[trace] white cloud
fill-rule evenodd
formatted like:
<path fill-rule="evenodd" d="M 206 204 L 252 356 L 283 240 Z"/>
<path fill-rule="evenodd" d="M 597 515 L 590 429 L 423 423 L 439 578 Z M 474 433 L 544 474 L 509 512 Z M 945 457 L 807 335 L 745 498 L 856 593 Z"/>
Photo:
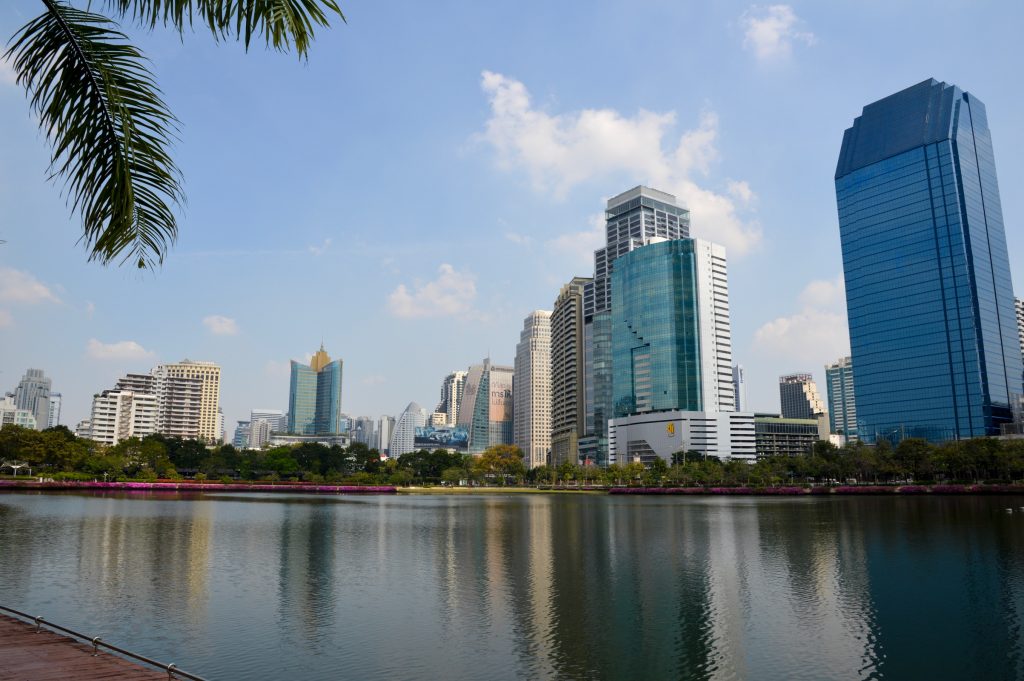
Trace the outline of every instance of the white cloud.
<path fill-rule="evenodd" d="M 748 182 L 744 181 L 736 181 L 730 180 L 727 184 L 728 193 L 743 205 L 748 205 L 755 201 L 757 197 L 750 187 Z"/>
<path fill-rule="evenodd" d="M 9 311 L 5 309 L 0 309 L 0 328 L 5 328 L 9 327 L 13 325 L 13 317 Z"/>
<path fill-rule="evenodd" d="M 389 307 L 393 315 L 400 318 L 417 318 L 455 316 L 468 313 L 476 296 L 476 284 L 474 275 L 458 272 L 450 264 L 441 264 L 438 277 L 428 282 L 415 284 L 411 292 L 404 284 L 399 285 L 389 296 Z"/>
<path fill-rule="evenodd" d="M 832 280 L 818 280 L 810 282 L 798 296 L 803 308 L 795 314 L 774 319 L 763 324 L 755 333 L 755 350 L 762 354 L 787 361 L 803 369 L 815 369 L 819 366 L 849 354 L 849 339 L 843 281 L 842 276 Z"/>
<path fill-rule="evenodd" d="M 87 353 L 90 358 L 101 360 L 133 360 L 151 358 L 156 354 L 146 350 L 135 341 L 122 341 L 106 344 L 96 339 L 90 339 L 87 348 Z"/>
<path fill-rule="evenodd" d="M 85 309 L 87 316 L 91 318 L 95 312 L 96 307 L 93 301 L 87 301 Z"/>
<path fill-rule="evenodd" d="M 804 23 L 795 13 L 791 6 L 782 4 L 765 6 L 753 5 L 742 15 L 740 20 L 744 30 L 744 47 L 753 51 L 759 60 L 770 60 L 790 55 L 795 41 L 810 46 L 818 41 L 812 32 L 802 29 Z"/>
<path fill-rule="evenodd" d="M 13 67 L 6 59 L 0 58 L 0 85 L 16 85 L 16 74 Z"/>
<path fill-rule="evenodd" d="M 204 318 L 202 322 L 210 332 L 216 335 L 236 335 L 239 331 L 238 325 L 234 319 L 220 315 L 210 315 Z"/>
<path fill-rule="evenodd" d="M 684 132 L 675 142 L 666 139 L 676 120 L 675 112 L 657 113 L 641 110 L 629 118 L 612 109 L 587 109 L 577 112 L 550 114 L 534 108 L 525 84 L 501 74 L 485 71 L 482 76 L 482 87 L 490 101 L 491 115 L 480 138 L 495 149 L 499 166 L 506 169 L 522 168 L 528 173 L 534 189 L 561 198 L 576 185 L 597 179 L 624 182 L 639 182 L 674 193 L 691 209 L 693 232 L 727 246 L 735 256 L 750 250 L 760 239 L 760 229 L 756 222 L 740 218 L 735 202 L 729 196 L 703 187 L 693 179 L 694 175 L 707 176 L 718 157 L 716 143 L 719 121 L 715 112 L 705 111 L 701 116 L 698 127 Z"/>
<path fill-rule="evenodd" d="M 593 265 L 594 251 L 604 246 L 606 242 L 604 217 L 602 213 L 598 213 L 591 216 L 589 220 L 591 227 L 586 230 L 564 234 L 545 242 L 550 251 L 568 256 L 581 266 Z"/>
<path fill-rule="evenodd" d="M 371 375 L 364 377 L 361 381 L 361 385 L 371 386 L 383 384 L 387 382 L 386 376 L 379 375 Z"/>
<path fill-rule="evenodd" d="M 517 245 L 528 246 L 533 242 L 532 237 L 514 232 L 506 232 L 504 235 L 505 239 Z"/>
<path fill-rule="evenodd" d="M 311 245 L 307 248 L 311 254 L 315 256 L 319 256 L 326 252 L 330 247 L 332 243 L 332 238 L 326 238 L 321 245 Z"/>
<path fill-rule="evenodd" d="M 60 301 L 50 288 L 40 282 L 30 273 L 6 267 L 0 267 L 0 301 L 15 303 L 32 304 L 44 302 L 50 302 L 59 303 Z"/>

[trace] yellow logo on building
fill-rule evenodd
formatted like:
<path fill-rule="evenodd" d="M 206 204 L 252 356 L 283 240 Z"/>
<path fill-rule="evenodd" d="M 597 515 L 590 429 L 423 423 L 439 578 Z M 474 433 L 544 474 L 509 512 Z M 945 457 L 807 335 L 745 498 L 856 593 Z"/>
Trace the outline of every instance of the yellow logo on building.
<path fill-rule="evenodd" d="M 672 438 L 675 434 L 675 424 L 670 422 L 666 425 L 666 429 L 667 435 Z"/>

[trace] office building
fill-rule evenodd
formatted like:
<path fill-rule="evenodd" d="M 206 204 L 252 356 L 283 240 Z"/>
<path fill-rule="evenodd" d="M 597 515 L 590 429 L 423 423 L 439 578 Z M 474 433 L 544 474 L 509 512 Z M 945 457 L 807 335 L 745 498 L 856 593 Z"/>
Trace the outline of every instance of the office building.
<path fill-rule="evenodd" d="M 611 329 L 613 378 L 613 418 L 609 423 L 610 461 L 650 463 L 657 456 L 669 462 L 674 452 L 692 450 L 717 457 L 753 460 L 755 453 L 753 414 L 735 412 L 729 304 L 725 250 L 721 246 L 697 239 L 654 240 L 618 258 L 612 277 Z"/>
<path fill-rule="evenodd" d="M 192 440 L 201 438 L 204 386 L 204 378 L 197 375 L 187 375 L 183 372 L 165 370 L 165 365 L 159 365 L 148 374 L 129 373 L 118 380 L 114 390 L 128 391 L 138 394 L 151 394 L 157 398 L 158 411 L 157 418 L 157 432 L 166 436 Z M 212 427 L 216 430 L 216 422 Z"/>
<path fill-rule="evenodd" d="M 801 373 L 782 376 L 779 379 L 781 414 L 783 418 L 808 419 L 816 419 L 826 413 L 825 406 L 812 375 L 807 373 Z"/>
<path fill-rule="evenodd" d="M 826 373 L 826 383 L 830 432 L 842 436 L 845 441 L 857 440 L 857 416 L 855 402 L 852 361 L 852 357 L 843 357 L 825 367 Z"/>
<path fill-rule="evenodd" d="M 249 423 L 255 422 L 257 420 L 263 420 L 267 422 L 271 428 L 271 432 L 282 433 L 287 431 L 287 416 L 284 411 L 274 409 L 262 408 L 257 409 L 251 409 Z"/>
<path fill-rule="evenodd" d="M 930 79 L 868 105 L 844 134 L 835 179 L 844 269 L 859 439 L 871 443 L 883 438 L 895 442 L 905 437 L 922 437 L 934 442 L 999 434 L 1001 424 L 1012 421 L 1012 399 L 1022 392 L 1022 362 L 991 135 L 983 102 L 958 87 Z"/>
<path fill-rule="evenodd" d="M 595 269 L 593 281 L 586 285 L 584 293 L 584 331 L 586 382 L 586 436 L 580 445 L 584 458 L 594 457 L 599 465 L 607 465 L 607 427 L 613 411 L 612 382 L 611 314 L 613 297 L 611 279 L 616 259 L 656 238 L 671 240 L 689 238 L 690 212 L 680 205 L 673 195 L 646 187 L 638 186 L 608 200 L 605 212 L 606 245 L 595 252 Z"/>
<path fill-rule="evenodd" d="M 514 438 L 513 427 L 514 403 L 512 394 L 514 367 L 493 365 L 488 357 L 480 364 L 471 366 L 468 371 L 457 425 L 464 427 L 469 433 L 469 452 L 479 453 L 492 446 L 502 444 L 513 444 Z"/>
<path fill-rule="evenodd" d="M 112 446 L 128 438 L 142 438 L 157 432 L 157 420 L 158 406 L 156 396 L 150 393 L 136 393 L 130 390 L 105 390 L 93 397 L 89 430 L 89 438 L 97 442 Z"/>
<path fill-rule="evenodd" d="M 347 431 L 347 423 L 343 421 L 342 407 L 342 384 L 343 360 L 332 361 L 322 345 L 313 356 L 308 366 L 293 360 L 291 364 L 288 422 L 288 433 L 299 435 L 322 435 L 339 434 Z"/>
<path fill-rule="evenodd" d="M 352 422 L 350 433 L 353 442 L 360 442 L 370 448 L 378 448 L 375 439 L 375 425 L 374 420 L 368 417 L 356 417 Z"/>
<path fill-rule="evenodd" d="M 29 368 L 21 379 L 13 394 L 15 406 L 19 409 L 26 410 L 32 413 L 36 424 L 35 429 L 42 430 L 47 427 L 49 420 L 49 403 L 52 384 L 51 379 L 46 377 L 43 370 Z"/>
<path fill-rule="evenodd" d="M 735 411 L 749 411 L 749 406 L 746 394 L 746 388 L 744 372 L 744 367 L 741 365 L 734 365 L 732 369 L 733 393 L 734 391 L 735 407 Z"/>
<path fill-rule="evenodd" d="M 1015 297 L 1014 300 L 1019 342 L 1021 350 L 1022 356 L 1024 356 L 1024 300 Z"/>
<path fill-rule="evenodd" d="M 249 438 L 250 422 L 241 420 L 237 422 L 232 441 L 232 445 L 237 449 L 244 449 L 248 447 Z"/>
<path fill-rule="evenodd" d="M 47 424 L 47 428 L 52 428 L 60 425 L 62 405 L 62 393 L 51 392 L 50 396 L 48 416 Z"/>
<path fill-rule="evenodd" d="M 824 417 L 807 419 L 799 418 L 788 418 L 775 414 L 755 414 L 754 421 L 755 427 L 757 458 L 776 456 L 805 456 L 811 453 L 815 443 L 819 441 L 829 441 L 828 423 Z"/>
<path fill-rule="evenodd" d="M 756 459 L 755 419 L 753 414 L 744 412 L 710 412 L 671 410 L 649 412 L 609 420 L 609 455 L 611 464 L 625 464 L 639 462 L 649 466 L 657 457 L 670 463 L 674 453 L 695 451 L 701 455 L 714 456 L 723 460 L 734 459 L 751 462 Z"/>
<path fill-rule="evenodd" d="M 551 311 L 536 310 L 525 318 L 520 340 L 517 345 L 514 366 L 513 399 L 514 442 L 523 451 L 525 467 L 532 468 L 546 464 L 551 438 Z"/>
<path fill-rule="evenodd" d="M 376 449 L 382 453 L 389 453 L 390 443 L 395 427 L 395 418 L 390 416 L 380 417 L 374 439 L 376 443 Z"/>
<path fill-rule="evenodd" d="M 464 391 L 465 380 L 467 371 L 453 371 L 444 378 L 441 390 L 441 398 L 434 413 L 445 413 L 445 425 L 453 426 L 457 423 L 459 407 L 461 403 Z"/>
<path fill-rule="evenodd" d="M 556 467 L 566 462 L 576 463 L 581 461 L 578 442 L 586 435 L 585 367 L 584 346 L 583 297 L 586 286 L 593 282 L 591 278 L 575 277 L 562 287 L 555 301 L 551 318 L 551 423 L 550 464 Z M 592 459 L 588 461 L 584 459 L 582 463 L 597 463 Z"/>
<path fill-rule="evenodd" d="M 416 451 L 415 442 L 416 429 L 425 427 L 428 412 L 416 402 L 411 402 L 395 423 L 388 454 L 389 458 L 397 458 L 404 454 Z"/>
<path fill-rule="evenodd" d="M 37 429 L 37 424 L 33 412 L 28 409 L 18 408 L 14 398 L 11 394 L 0 399 L 0 429 L 7 425 L 14 425 L 25 428 L 32 429 Z"/>
<path fill-rule="evenodd" d="M 248 431 L 247 448 L 252 449 L 259 449 L 268 444 L 274 431 L 270 421 L 263 418 L 260 418 L 250 421 Z"/>

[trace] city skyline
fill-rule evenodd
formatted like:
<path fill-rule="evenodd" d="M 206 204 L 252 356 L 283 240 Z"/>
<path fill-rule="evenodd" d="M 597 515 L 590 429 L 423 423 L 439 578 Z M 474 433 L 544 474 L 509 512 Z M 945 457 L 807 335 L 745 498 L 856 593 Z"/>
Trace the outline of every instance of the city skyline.
<path fill-rule="evenodd" d="M 468 39 L 460 65 L 444 54 L 414 65 L 389 57 L 351 85 L 372 101 L 377 77 L 389 88 L 415 94 L 421 69 L 439 68 L 451 104 L 436 112 L 395 113 L 380 125 L 344 91 L 313 98 L 317 83 L 351 80 L 354 63 L 385 19 L 383 9 L 355 7 L 347 11 L 354 25 L 325 33 L 307 67 L 255 49 L 252 55 L 193 36 L 134 35 L 144 50 L 157 56 L 168 99 L 188 124 L 179 149 L 189 178 L 190 201 L 180 240 L 162 271 L 143 275 L 86 264 L 59 191 L 43 181 L 47 153 L 25 112 L 23 94 L 0 73 L 0 117 L 10 131 L 11 152 L 0 165 L 7 244 L 1 247 L 0 337 L 7 351 L 1 370 L 8 391 L 27 367 L 42 367 L 64 394 L 62 422 L 70 426 L 87 416 L 91 396 L 123 375 L 188 355 L 222 365 L 224 421 L 229 427 L 258 406 L 287 409 L 287 360 L 305 356 L 309 338 L 323 338 L 346 363 L 346 414 L 396 416 L 411 399 L 431 407 L 443 375 L 488 353 L 496 364 L 511 365 L 520 320 L 532 309 L 549 308 L 558 287 L 575 276 L 591 275 L 594 221 L 606 198 L 641 182 L 678 195 L 691 212 L 694 235 L 723 242 L 729 250 L 735 362 L 744 365 L 752 411 L 777 411 L 776 379 L 780 374 L 808 371 L 824 386 L 824 364 L 850 352 L 835 342 L 846 334 L 835 201 L 831 183 L 837 137 L 864 105 L 929 77 L 956 83 L 986 102 L 997 148 L 1017 149 L 1024 134 L 1014 128 L 1024 103 L 987 65 L 1013 55 L 997 34 L 1020 19 L 1019 8 L 982 21 L 965 8 L 952 7 L 940 17 L 908 7 L 826 8 L 792 4 L 796 22 L 765 43 L 750 31 L 766 18 L 748 3 L 726 3 L 710 8 L 656 8 L 666 26 L 699 21 L 708 31 L 691 45 L 655 49 L 646 59 L 664 60 L 659 74 L 639 69 L 634 55 L 600 56 L 584 80 L 553 64 L 593 52 L 555 34 L 563 8 L 537 10 L 553 27 L 516 29 L 497 40 Z M 293 150 L 272 150 L 269 157 L 223 153 L 222 125 L 203 120 L 203 102 L 226 85 L 250 104 L 253 130 L 298 112 L 255 97 L 257 83 L 269 80 L 281 89 L 274 102 L 294 96 L 314 113 Z M 546 165 L 524 150 L 514 132 L 530 120 L 554 126 L 568 165 Z M 315 296 L 299 301 L 298 288 L 342 291 L 363 310 L 361 319 L 374 333 L 361 333 L 347 314 L 329 320 Z M 588 115 L 632 136 L 648 161 L 613 154 L 604 137 L 582 135 Z M 1019 285 L 1024 267 L 1015 247 L 1023 200 L 1009 192 L 1002 198 L 1013 274 Z M 387 25 L 415 46 L 423 26 L 450 31 L 414 5 Z M 606 8 L 587 17 L 588 27 L 640 31 L 642 12 Z M 950 26 L 963 27 L 972 48 L 954 57 L 922 37 Z M 1024 167 L 1011 153 L 996 154 L 1001 184 L 1020 185 Z M 895 67 L 873 52 L 897 39 L 910 43 L 912 54 Z M 683 68 L 696 55 L 718 61 L 729 78 L 712 78 Z M 386 163 L 360 151 L 386 133 L 400 139 Z M 537 60 L 510 50 L 524 38 L 520 31 L 539 30 L 536 43 L 548 59 Z M 327 143 L 309 141 L 339 127 L 334 115 L 350 126 L 366 127 L 365 143 L 332 133 Z M 298 193 L 287 178 L 301 162 L 321 177 Z M 29 4 L 20 0 L 0 9 L 0 27 L 16 26 Z M 209 90 L 183 93 L 200 63 L 211 65 Z M 485 29 L 504 20 L 501 8 L 466 8 Z M 444 169 L 429 179 L 394 168 L 423 166 L 423 158 L 441 159 Z M 401 345 L 437 337 L 429 362 Z M 399 217 L 382 220 L 368 210 L 389 198 Z M 282 194 L 245 170 L 253 166 L 290 190 Z M 276 328 L 273 308 L 295 313 L 286 332 Z M 856 74 L 841 70 L 853 50 L 867 62 Z M 292 216 L 293 198 L 321 195 L 310 208 Z M 624 90 L 609 95 L 606 76 L 628 74 Z M 357 212 L 342 221 L 331 216 L 340 200 Z M 467 217 L 450 216 L 456 200 L 468 203 Z M 446 213 L 409 218 L 425 206 L 440 207 Z M 855 40 L 871 25 L 871 40 L 855 48 Z M 215 198 L 205 185 L 223 187 L 227 199 Z M 489 268 L 476 259 L 482 251 L 498 266 Z M 657 164 L 666 161 L 671 172 L 658 178 Z M 233 103 L 225 102 L 224 115 L 237 119 Z M 277 270 L 283 278 L 269 285 L 266 273 Z M 675 77 L 679 88 L 661 87 L 665 77 Z M 918 22 L 913 33 L 902 30 L 911 16 Z M 779 266 L 799 256 L 799 267 Z M 690 165 L 672 165 L 681 154 Z"/>

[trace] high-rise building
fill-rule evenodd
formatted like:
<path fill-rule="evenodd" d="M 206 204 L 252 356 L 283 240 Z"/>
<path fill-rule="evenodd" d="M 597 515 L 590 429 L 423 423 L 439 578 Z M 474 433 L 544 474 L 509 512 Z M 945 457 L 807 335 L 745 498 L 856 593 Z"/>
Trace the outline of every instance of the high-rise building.
<path fill-rule="evenodd" d="M 248 447 L 250 426 L 250 421 L 237 421 L 237 423 L 232 441 L 232 445 L 237 449 L 244 449 Z"/>
<path fill-rule="evenodd" d="M 586 380 L 586 422 L 587 436 L 580 445 L 584 458 L 594 457 L 599 465 L 607 464 L 607 420 L 613 417 L 611 313 L 613 297 L 611 279 L 615 262 L 618 258 L 656 238 L 671 240 L 689 238 L 690 212 L 680 205 L 673 195 L 646 187 L 638 186 L 608 200 L 605 212 L 606 246 L 595 251 L 595 269 L 593 281 L 586 286 L 584 294 L 584 329 Z"/>
<path fill-rule="evenodd" d="M 857 415 L 856 411 L 852 361 L 851 357 L 843 357 L 825 367 L 830 431 L 831 433 L 844 436 L 848 441 L 857 439 Z"/>
<path fill-rule="evenodd" d="M 647 464 L 657 456 L 668 461 L 674 452 L 691 449 L 724 458 L 754 459 L 753 414 L 736 413 L 733 382 L 730 317 L 725 248 L 701 239 L 654 240 L 618 258 L 612 280 L 613 419 L 609 424 L 609 452 L 618 463 L 639 460 Z"/>
<path fill-rule="evenodd" d="M 441 398 L 435 412 L 446 414 L 446 425 L 454 425 L 458 419 L 458 412 L 462 399 L 467 371 L 454 371 L 445 377 L 441 390 Z"/>
<path fill-rule="evenodd" d="M 613 359 L 613 413 L 616 418 L 645 412 L 671 410 L 718 412 L 735 410 L 732 376 L 731 335 L 725 251 L 721 246 L 696 238 L 652 243 L 621 257 L 613 277 L 612 337 Z"/>
<path fill-rule="evenodd" d="M 378 422 L 378 426 L 375 435 L 376 449 L 383 453 L 389 453 L 390 444 L 395 427 L 395 418 L 391 416 L 381 416 Z"/>
<path fill-rule="evenodd" d="M 220 409 L 220 387 L 221 369 L 215 362 L 186 360 L 176 363 L 159 365 L 153 372 L 157 380 L 158 395 L 162 401 L 161 407 L 171 413 L 189 413 L 194 408 L 190 402 L 195 398 L 188 392 L 194 388 L 184 388 L 182 393 L 175 392 L 170 386 L 177 385 L 184 386 L 187 380 L 200 379 L 200 393 L 197 438 L 210 443 L 222 441 L 223 433 L 223 425 L 219 415 Z M 171 394 L 175 396 L 173 400 L 177 401 L 180 394 L 181 403 L 171 407 L 166 406 Z M 165 383 L 168 387 L 161 387 L 161 383 Z"/>
<path fill-rule="evenodd" d="M 8 395 L 0 399 L 0 429 L 7 425 L 14 425 L 30 429 L 36 429 L 37 425 L 33 412 L 27 409 L 18 408 L 12 395 Z"/>
<path fill-rule="evenodd" d="M 342 376 L 343 364 L 342 360 L 331 361 L 322 344 L 319 350 L 313 356 L 308 366 L 291 360 L 291 371 L 288 418 L 288 431 L 293 434 L 306 435 L 321 435 L 340 434 L 347 431 L 347 422 L 343 422 L 342 406 Z"/>
<path fill-rule="evenodd" d="M 251 449 L 259 449 L 270 442 L 272 432 L 274 432 L 271 422 L 263 418 L 258 418 L 249 422 L 247 447 Z"/>
<path fill-rule="evenodd" d="M 51 392 L 50 397 L 49 410 L 48 415 L 47 428 L 52 428 L 60 425 L 61 412 L 62 408 L 62 394 L 60 393 Z"/>
<path fill-rule="evenodd" d="M 550 449 L 551 427 L 551 311 L 537 310 L 526 316 L 514 362 L 513 400 L 514 442 L 524 452 L 524 463 L 528 469 L 546 464 Z"/>
<path fill-rule="evenodd" d="M 371 448 L 378 448 L 375 438 L 375 427 L 374 420 L 368 417 L 357 417 L 352 420 L 350 432 L 353 442 L 360 442 Z"/>
<path fill-rule="evenodd" d="M 1014 297 L 1018 334 L 1022 357 L 1024 357 L 1024 300 Z"/>
<path fill-rule="evenodd" d="M 512 394 L 514 367 L 493 365 L 488 357 L 480 364 L 471 366 L 467 374 L 462 405 L 459 410 L 458 425 L 467 428 L 469 439 L 469 452 L 479 453 L 492 446 L 502 444 L 513 444 L 514 436 L 513 430 L 514 406 Z"/>
<path fill-rule="evenodd" d="M 732 369 L 732 378 L 735 401 L 735 411 L 748 411 L 749 407 L 746 392 L 744 369 L 743 365 L 734 365 Z"/>
<path fill-rule="evenodd" d="M 427 411 L 415 402 L 411 402 L 396 421 L 390 443 L 388 457 L 397 458 L 404 454 L 415 451 L 415 434 L 417 428 L 424 428 L 426 421 Z"/>
<path fill-rule="evenodd" d="M 116 390 L 150 394 L 156 396 L 158 405 L 157 424 L 157 432 L 169 437 L 176 437 L 184 439 L 201 439 L 204 387 L 204 378 L 196 375 L 189 376 L 182 372 L 165 370 L 167 365 L 159 365 L 148 374 L 129 373 L 118 380 L 115 386 Z M 216 422 L 213 427 L 215 432 Z"/>
<path fill-rule="evenodd" d="M 109 445 L 116 445 L 121 441 L 133 437 L 142 438 L 157 432 L 157 420 L 158 406 L 156 396 L 150 393 L 138 393 L 128 390 L 115 390 L 105 390 L 93 397 L 89 430 L 89 437 L 94 441 Z"/>
<path fill-rule="evenodd" d="M 583 305 L 584 288 L 594 280 L 590 278 L 576 277 L 562 287 L 555 302 L 551 318 L 551 466 L 557 466 L 566 462 L 577 463 L 579 459 L 579 441 L 586 433 L 585 375 Z"/>
<path fill-rule="evenodd" d="M 808 419 L 782 417 L 776 414 L 755 414 L 755 427 L 757 458 L 777 456 L 805 456 L 810 454 L 817 441 L 829 441 L 828 425 L 824 418 Z"/>
<path fill-rule="evenodd" d="M 1011 403 L 1022 391 L 1022 362 L 991 136 L 983 103 L 958 87 L 930 79 L 868 105 L 844 134 L 835 180 L 842 247 L 859 438 L 867 442 L 917 437 L 938 441 L 999 434 L 1000 425 L 1012 420 Z"/>
<path fill-rule="evenodd" d="M 812 375 L 808 373 L 801 373 L 781 376 L 779 382 L 781 413 L 782 418 L 799 419 L 815 419 L 826 414 L 825 406 Z"/>
<path fill-rule="evenodd" d="M 261 419 L 267 421 L 273 433 L 282 433 L 287 432 L 287 415 L 283 411 L 274 409 L 262 408 L 251 409 L 250 414 L 250 423 Z"/>
<path fill-rule="evenodd" d="M 17 408 L 31 412 L 36 422 L 35 428 L 41 430 L 46 429 L 49 419 L 49 403 L 52 384 L 51 379 L 46 377 L 43 370 L 29 368 L 16 388 L 14 394 L 14 401 Z"/>

